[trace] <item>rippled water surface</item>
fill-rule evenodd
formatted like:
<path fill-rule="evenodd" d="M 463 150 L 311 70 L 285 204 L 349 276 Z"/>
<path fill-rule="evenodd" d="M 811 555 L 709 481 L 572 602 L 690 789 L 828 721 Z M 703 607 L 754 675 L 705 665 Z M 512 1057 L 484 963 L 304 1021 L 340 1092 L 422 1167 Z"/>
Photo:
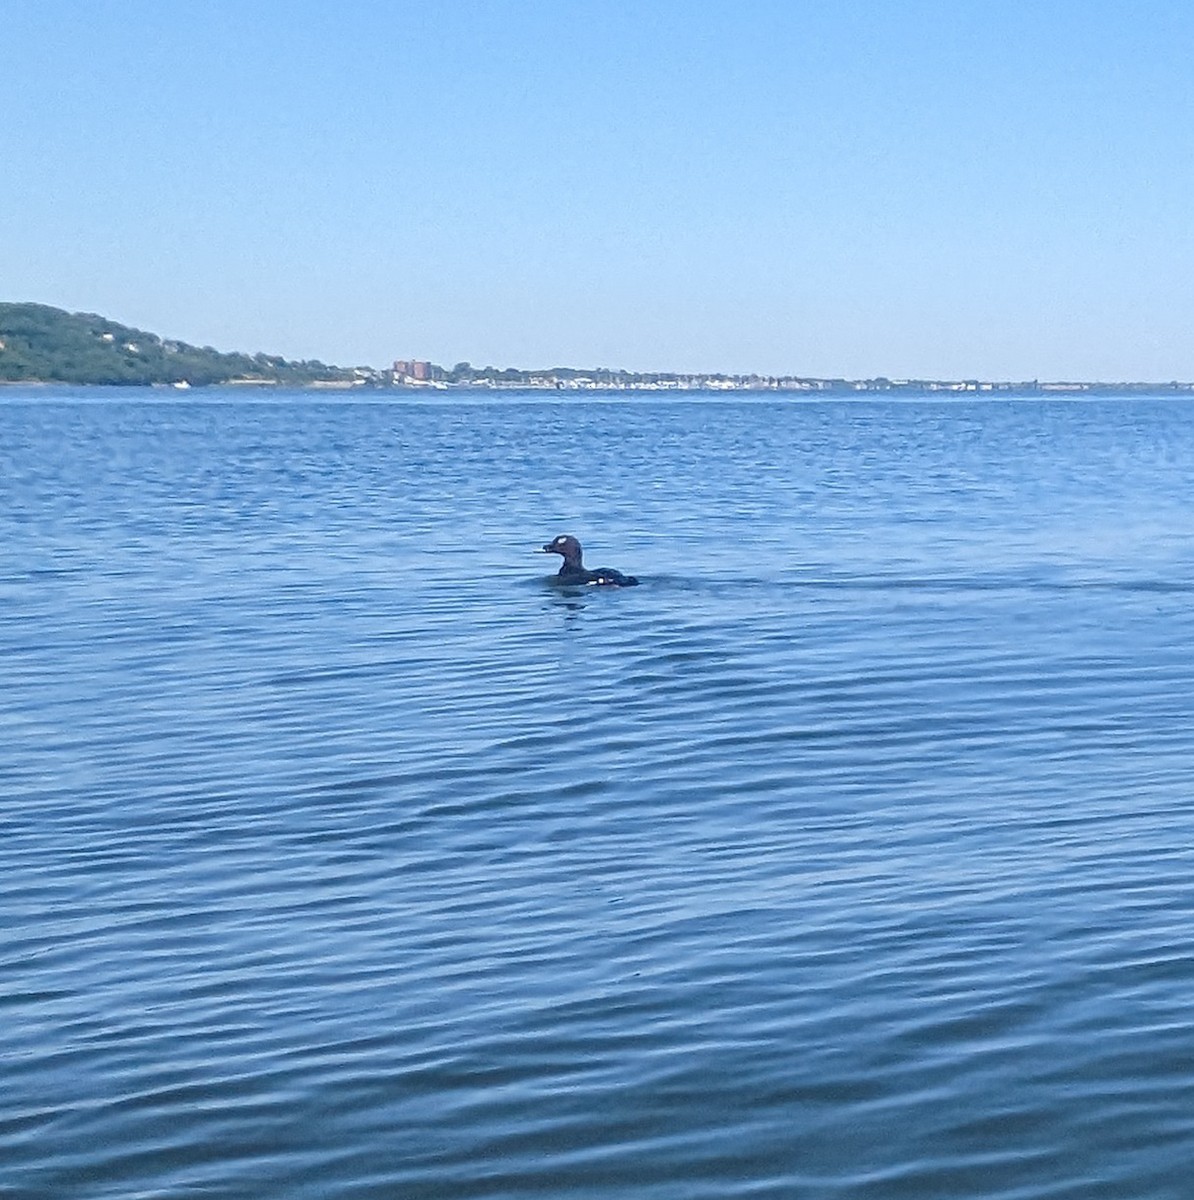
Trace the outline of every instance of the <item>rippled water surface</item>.
<path fill-rule="evenodd" d="M 424 401 L 0 393 L 0 1197 L 493 1198 L 1135 1198 L 1189 1198 L 1194 1145 L 1194 406 L 1179 401 L 828 403 L 751 400 L 464 398 Z M 562 531 L 581 537 L 588 561 L 640 575 L 638 589 L 559 591 L 535 547 Z"/>

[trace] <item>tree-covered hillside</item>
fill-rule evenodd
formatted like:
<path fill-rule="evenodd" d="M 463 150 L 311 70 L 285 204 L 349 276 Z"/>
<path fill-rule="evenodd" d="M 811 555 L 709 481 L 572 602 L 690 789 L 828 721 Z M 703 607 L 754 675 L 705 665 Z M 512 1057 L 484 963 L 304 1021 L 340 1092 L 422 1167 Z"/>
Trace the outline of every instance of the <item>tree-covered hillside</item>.
<path fill-rule="evenodd" d="M 71 313 L 49 306 L 31 303 L 0 303 L 0 381 L 136 385 L 169 384 L 211 385 L 236 380 L 250 380 L 300 386 L 323 380 L 351 380 L 354 372 L 313 361 L 294 362 L 262 354 L 221 353 L 209 347 L 201 348 L 122 325 L 94 314 Z"/>

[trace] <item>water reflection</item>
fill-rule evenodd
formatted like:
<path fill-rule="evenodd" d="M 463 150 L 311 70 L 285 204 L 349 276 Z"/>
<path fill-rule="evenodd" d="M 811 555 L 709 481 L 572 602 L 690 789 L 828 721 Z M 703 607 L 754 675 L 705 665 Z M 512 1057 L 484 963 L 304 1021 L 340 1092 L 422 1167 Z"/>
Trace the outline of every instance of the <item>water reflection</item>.
<path fill-rule="evenodd" d="M 601 588 L 575 585 L 560 585 L 553 576 L 542 581 L 546 607 L 550 610 L 558 611 L 564 614 L 567 623 L 574 622 L 583 610 L 597 598 L 594 593 L 599 592 Z"/>

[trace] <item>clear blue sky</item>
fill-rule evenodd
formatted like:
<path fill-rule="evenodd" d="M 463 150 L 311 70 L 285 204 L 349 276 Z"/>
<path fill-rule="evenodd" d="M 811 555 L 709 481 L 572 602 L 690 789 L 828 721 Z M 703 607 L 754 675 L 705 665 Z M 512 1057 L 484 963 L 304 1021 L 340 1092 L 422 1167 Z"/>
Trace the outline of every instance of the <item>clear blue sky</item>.
<path fill-rule="evenodd" d="M 104 313 L 127 323 L 214 346 L 380 366 L 397 356 L 527 367 L 562 364 L 901 377 L 1194 379 L 1194 7 L 1185 0 L 467 0 L 203 0 L 6 0 L 0 11 L 0 296 Z"/>

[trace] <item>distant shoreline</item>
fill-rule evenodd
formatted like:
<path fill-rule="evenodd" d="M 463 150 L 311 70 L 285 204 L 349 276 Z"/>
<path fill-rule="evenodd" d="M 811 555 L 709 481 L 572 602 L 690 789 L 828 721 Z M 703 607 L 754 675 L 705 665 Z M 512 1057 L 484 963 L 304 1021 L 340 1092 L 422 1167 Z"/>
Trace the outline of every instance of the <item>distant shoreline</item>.
<path fill-rule="evenodd" d="M 384 397 L 398 399 L 446 397 L 453 394 L 481 396 L 533 392 L 546 396 L 605 395 L 730 396 L 737 395 L 772 396 L 807 400 L 862 398 L 1012 399 L 1121 398 L 1171 398 L 1194 397 L 1194 383 L 1081 383 L 965 384 L 935 383 L 874 386 L 867 381 L 831 382 L 818 387 L 746 382 L 672 385 L 648 383 L 588 383 L 578 386 L 507 382 L 446 383 L 422 386 L 362 379 L 357 381 L 336 380 L 290 383 L 271 380 L 229 380 L 180 388 L 176 385 L 38 380 L 0 380 L 0 392 L 17 390 L 48 391 L 140 392 L 173 397 L 182 402 L 187 395 L 217 392 L 295 394 Z"/>
<path fill-rule="evenodd" d="M 0 303 L 0 387 L 122 387 L 186 391 L 213 388 L 290 390 L 409 395 L 418 393 L 529 391 L 549 393 L 607 392 L 771 394 L 834 397 L 869 395 L 902 396 L 1194 395 L 1194 382 L 988 380 L 869 377 L 856 379 L 779 374 L 673 371 L 642 372 L 606 367 L 502 368 L 459 362 L 449 369 L 427 360 L 397 359 L 387 368 L 337 366 L 316 360 L 290 361 L 276 355 L 221 352 L 119 324 L 98 314 L 74 313 L 34 302 Z"/>

